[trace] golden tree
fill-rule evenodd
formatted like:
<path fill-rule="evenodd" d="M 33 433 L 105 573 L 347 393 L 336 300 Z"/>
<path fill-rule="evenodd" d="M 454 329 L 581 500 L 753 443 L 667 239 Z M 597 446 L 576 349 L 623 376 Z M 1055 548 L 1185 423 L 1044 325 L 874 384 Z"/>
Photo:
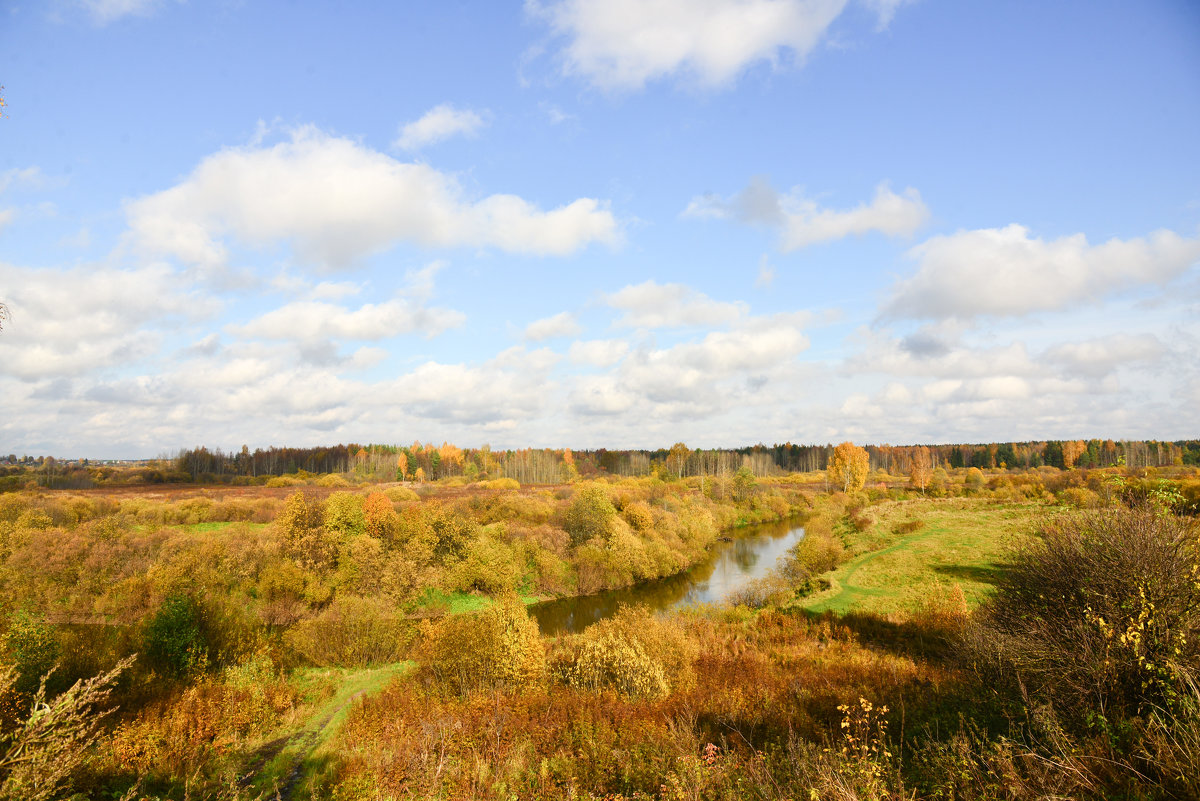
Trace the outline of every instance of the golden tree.
<path fill-rule="evenodd" d="M 933 471 L 932 459 L 929 448 L 925 446 L 921 446 L 913 450 L 909 474 L 913 485 L 920 489 L 923 495 L 931 480 Z"/>
<path fill-rule="evenodd" d="M 1082 441 L 1068 441 L 1062 443 L 1063 462 L 1064 468 L 1071 469 L 1079 458 L 1087 451 L 1087 444 Z"/>
<path fill-rule="evenodd" d="M 833 485 L 840 487 L 845 492 L 857 491 L 863 488 L 869 469 L 869 456 L 866 450 L 848 441 L 836 446 L 828 464 L 827 471 L 828 479 Z"/>
<path fill-rule="evenodd" d="M 686 468 L 688 458 L 690 454 L 690 450 L 686 444 L 682 442 L 677 442 L 669 450 L 666 460 L 666 464 L 668 471 L 679 477 L 683 478 Z"/>

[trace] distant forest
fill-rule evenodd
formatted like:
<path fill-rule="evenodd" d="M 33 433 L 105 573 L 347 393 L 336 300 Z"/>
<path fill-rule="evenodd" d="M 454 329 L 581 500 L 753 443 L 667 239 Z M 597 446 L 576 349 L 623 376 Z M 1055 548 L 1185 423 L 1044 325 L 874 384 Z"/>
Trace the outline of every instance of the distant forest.
<path fill-rule="evenodd" d="M 32 471 L 40 485 L 52 488 L 81 488 L 110 483 L 258 483 L 273 477 L 294 474 L 351 474 L 367 481 L 429 481 L 457 477 L 470 481 L 511 477 L 523 484 L 541 484 L 604 476 L 641 476 L 659 472 L 681 477 L 729 475 L 744 467 L 758 477 L 826 470 L 834 445 L 761 444 L 733 449 L 691 449 L 683 443 L 655 450 L 599 450 L 543 449 L 493 450 L 487 446 L 465 449 L 452 445 L 414 442 L 410 445 L 348 444 L 307 448 L 275 447 L 229 452 L 200 446 L 132 468 L 57 461 L 49 457 L 0 459 L 0 491 L 19 489 Z M 1061 469 L 1124 466 L 1135 468 L 1200 465 L 1200 441 L 1094 440 L 1077 440 L 912 446 L 866 445 L 871 470 L 898 476 L 909 474 L 912 458 L 919 448 L 928 448 L 934 468 L 1026 469 L 1047 466 Z"/>
<path fill-rule="evenodd" d="M 459 475 L 470 479 L 509 477 L 524 483 L 553 483 L 579 476 L 615 475 L 626 476 L 646 475 L 658 470 L 681 476 L 730 474 L 745 466 L 758 476 L 825 470 L 834 445 L 761 444 L 734 449 L 691 449 L 682 443 L 656 450 L 593 450 L 545 449 L 493 450 L 488 447 L 463 449 L 447 443 L 440 446 L 415 442 L 410 446 L 352 444 L 312 448 L 269 448 L 227 453 L 202 447 L 181 451 L 173 462 L 174 472 L 186 474 L 190 481 L 220 480 L 224 477 L 276 476 L 304 471 L 311 473 L 354 473 L 378 480 L 434 480 Z M 1093 440 L 927 445 L 937 468 L 1023 469 L 1047 466 L 1063 469 L 1125 465 L 1133 468 L 1200 464 L 1200 440 L 1165 441 Z M 867 445 L 871 469 L 899 475 L 907 474 L 916 446 L 882 445 Z"/>

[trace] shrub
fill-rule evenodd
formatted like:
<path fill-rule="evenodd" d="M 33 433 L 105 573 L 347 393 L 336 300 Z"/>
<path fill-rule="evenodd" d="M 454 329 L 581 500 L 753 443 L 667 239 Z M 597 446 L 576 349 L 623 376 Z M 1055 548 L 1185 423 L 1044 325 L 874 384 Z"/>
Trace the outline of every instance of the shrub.
<path fill-rule="evenodd" d="M 975 654 L 987 656 L 996 666 L 1013 670 L 1028 685 L 1059 706 L 1083 718 L 1090 714 L 1128 716 L 1152 707 L 1169 708 L 1200 672 L 1200 550 L 1196 524 L 1149 508 L 1116 508 L 1062 516 L 1043 527 L 1041 538 L 1017 552 L 969 641 Z"/>
<path fill-rule="evenodd" d="M 284 475 L 269 478 L 266 483 L 267 488 L 282 488 L 298 486 L 303 486 L 305 483 L 304 479 L 293 475 Z"/>
<path fill-rule="evenodd" d="M 62 647 L 53 627 L 46 622 L 44 617 L 22 610 L 11 614 L 8 629 L 0 640 L 6 660 L 15 670 L 13 688 L 20 694 L 31 694 L 37 689 L 42 678 L 54 668 L 62 654 Z"/>
<path fill-rule="evenodd" d="M 521 568 L 511 548 L 489 536 L 481 536 L 468 544 L 464 557 L 450 572 L 450 583 L 456 589 L 466 591 L 477 590 L 490 594 L 494 594 L 506 590 L 514 590 L 521 573 Z"/>
<path fill-rule="evenodd" d="M 570 536 L 572 546 L 578 546 L 594 538 L 608 539 L 610 522 L 617 516 L 617 511 L 603 487 L 593 484 L 580 489 L 568 508 L 565 517 L 563 526 Z"/>
<path fill-rule="evenodd" d="M 353 486 L 344 477 L 338 474 L 331 473 L 323 476 L 315 482 L 318 486 L 329 488 L 343 488 Z"/>
<path fill-rule="evenodd" d="M 772 574 L 746 583 L 730 594 L 724 601 L 731 606 L 744 606 L 751 609 L 758 609 L 773 605 L 777 606 L 789 600 L 792 595 L 792 585 L 788 578 L 779 574 Z M 807 580 L 808 575 L 796 573 L 795 579 L 801 582 Z"/>
<path fill-rule="evenodd" d="M 693 663 L 696 656 L 696 647 L 677 624 L 655 616 L 644 607 L 624 606 L 614 616 L 597 623 L 566 643 L 555 659 L 554 672 L 556 678 L 572 686 L 591 690 L 610 689 L 628 697 L 662 698 L 674 690 L 690 687 L 694 683 Z"/>
<path fill-rule="evenodd" d="M 322 524 L 325 516 L 323 506 L 318 499 L 297 491 L 288 497 L 274 524 L 283 540 L 285 553 L 307 570 L 323 570 L 332 566 L 336 555 L 335 550 L 326 537 Z"/>
<path fill-rule="evenodd" d="M 490 608 L 471 615 L 459 615 L 448 617 L 435 624 L 424 623 L 422 659 L 425 668 L 444 686 L 457 693 L 466 693 L 480 689 L 517 690 L 541 683 L 545 674 L 545 653 L 536 621 L 530 618 L 522 602 L 515 595 L 506 597 Z"/>
<path fill-rule="evenodd" d="M 390 501 L 397 503 L 416 501 L 420 500 L 420 496 L 412 490 L 406 487 L 390 487 L 383 491 Z"/>
<path fill-rule="evenodd" d="M 502 477 L 495 479 L 477 482 L 480 488 L 492 490 L 516 490 L 520 488 L 520 484 L 516 479 L 509 477 Z"/>
<path fill-rule="evenodd" d="M 362 510 L 364 517 L 364 527 L 365 533 L 387 545 L 393 544 L 398 534 L 399 519 L 391 500 L 386 494 L 379 492 L 373 492 L 367 496 L 363 503 Z"/>
<path fill-rule="evenodd" d="M 294 710 L 299 700 L 294 689 L 278 677 L 269 657 L 260 654 L 226 671 L 223 680 L 209 679 L 189 687 L 178 696 L 152 704 L 116 728 L 110 743 L 112 758 L 120 769 L 135 772 L 141 776 L 166 775 L 181 779 L 193 778 L 205 763 L 275 728 L 281 718 Z"/>
<path fill-rule="evenodd" d="M 1092 509 L 1103 505 L 1101 498 L 1096 492 L 1084 487 L 1070 487 L 1060 491 L 1057 496 L 1061 502 L 1079 509 Z"/>
<path fill-rule="evenodd" d="M 621 514 L 632 529 L 639 532 L 648 531 L 654 527 L 654 518 L 652 510 L 645 502 L 638 501 L 626 504 L 622 510 Z"/>
<path fill-rule="evenodd" d="M 812 575 L 818 575 L 827 572 L 840 564 L 844 557 L 844 547 L 840 539 L 835 535 L 826 531 L 824 526 L 806 525 L 805 536 L 799 540 L 791 550 L 789 556 L 800 567 Z"/>
<path fill-rule="evenodd" d="M 120 662 L 110 671 L 79 681 L 53 699 L 48 698 L 45 688 L 41 686 L 34 695 L 29 716 L 5 736 L 0 751 L 0 798 L 27 801 L 47 801 L 64 797 L 74 775 L 92 755 L 92 746 L 99 739 L 100 726 L 109 711 L 102 711 L 118 677 L 134 660 L 130 657 Z M 16 674 L 10 669 L 0 673 L 0 695 L 10 687 Z"/>
<path fill-rule="evenodd" d="M 348 492 L 334 492 L 326 500 L 324 506 L 324 527 L 336 540 L 344 542 L 366 532 L 366 519 L 364 513 L 364 498 L 360 495 Z"/>
<path fill-rule="evenodd" d="M 342 595 L 338 597 L 316 617 L 301 621 L 286 634 L 288 645 L 312 664 L 320 666 L 364 667 L 397 661 L 412 639 L 412 626 L 382 599 Z"/>
<path fill-rule="evenodd" d="M 143 631 L 143 650 L 149 665 L 162 674 L 178 677 L 203 668 L 207 663 L 207 650 L 203 629 L 203 610 L 191 596 L 183 593 L 175 593 L 165 597 L 155 615 L 148 620 Z"/>

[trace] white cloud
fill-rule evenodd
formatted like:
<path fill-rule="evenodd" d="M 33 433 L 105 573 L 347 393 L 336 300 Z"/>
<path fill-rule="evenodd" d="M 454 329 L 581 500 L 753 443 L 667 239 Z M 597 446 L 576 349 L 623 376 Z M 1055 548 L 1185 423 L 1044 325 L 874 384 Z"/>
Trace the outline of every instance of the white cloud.
<path fill-rule="evenodd" d="M 215 312 L 218 304 L 211 298 L 199 293 L 161 264 L 128 271 L 90 265 L 66 269 L 31 269 L 0 263 L 0 282 L 14 318 L 0 339 L 0 360 L 6 373 L 28 380 L 80 374 L 144 358 L 157 350 L 159 340 L 172 325 Z M 158 325 L 159 331 L 143 330 L 148 323 Z"/>
<path fill-rule="evenodd" d="M 788 252 L 819 243 L 876 232 L 891 236 L 911 235 L 927 221 L 929 213 L 916 189 L 909 187 L 900 194 L 893 193 L 886 182 L 879 184 L 871 201 L 844 211 L 823 208 L 797 191 L 790 194 L 779 194 L 764 178 L 756 177 L 742 191 L 727 199 L 709 195 L 694 197 L 682 214 L 686 217 L 728 219 L 744 223 L 764 225 L 780 229 L 780 250 Z"/>
<path fill-rule="evenodd" d="M 562 312 L 555 315 L 535 321 L 527 326 L 524 332 L 524 339 L 532 341 L 541 341 L 554 338 L 572 337 L 577 335 L 583 330 L 570 312 Z"/>
<path fill-rule="evenodd" d="M 1105 376 L 1117 368 L 1132 363 L 1151 363 L 1159 361 L 1167 352 L 1166 346 L 1153 334 L 1115 334 L 1109 336 L 1055 346 L 1046 351 L 1045 358 L 1068 373 L 1096 378 Z"/>
<path fill-rule="evenodd" d="M 161 4 L 161 0 L 78 0 L 81 6 L 90 13 L 94 21 L 101 26 L 125 16 L 143 16 L 148 15 L 157 9 Z"/>
<path fill-rule="evenodd" d="M 15 209 L 11 208 L 6 209 L 0 209 L 0 231 L 9 224 L 10 224 L 15 215 Z"/>
<path fill-rule="evenodd" d="M 464 423 L 472 426 L 506 424 L 529 420 L 543 411 L 553 386 L 548 374 L 559 358 L 545 348 L 529 352 L 519 346 L 502 352 L 493 359 L 480 365 L 426 363 L 396 380 L 387 394 L 391 402 L 402 404 L 409 412 L 437 421 Z"/>
<path fill-rule="evenodd" d="M 460 312 L 437 308 L 427 308 L 407 298 L 397 298 L 376 304 L 369 303 L 355 309 L 318 301 L 297 301 L 266 313 L 240 326 L 230 326 L 230 332 L 244 337 L 307 342 L 330 339 L 379 340 L 402 334 L 415 333 L 431 337 L 462 324 L 466 318 Z"/>
<path fill-rule="evenodd" d="M 417 120 L 404 125 L 394 143 L 395 147 L 405 150 L 416 150 L 457 135 L 475 136 L 485 123 L 484 118 L 477 112 L 467 109 L 458 109 L 449 104 L 442 104 L 432 109 Z"/>
<path fill-rule="evenodd" d="M 630 350 L 629 343 L 622 340 L 609 339 L 599 340 L 579 341 L 572 343 L 568 352 L 568 357 L 572 363 L 600 367 L 609 367 L 620 361 Z"/>
<path fill-rule="evenodd" d="M 626 413 L 640 403 L 645 403 L 644 398 L 622 387 L 619 379 L 614 375 L 584 376 L 577 381 L 570 395 L 569 401 L 570 407 L 575 413 L 587 416 L 608 416 Z"/>
<path fill-rule="evenodd" d="M 42 175 L 40 169 L 35 166 L 23 168 L 13 168 L 0 172 L 0 193 L 7 191 L 11 186 L 24 184 L 36 186 L 42 182 Z"/>
<path fill-rule="evenodd" d="M 901 376 L 923 376 L 953 378 L 994 376 L 998 374 L 1036 376 L 1048 374 L 1046 368 L 1031 359 L 1026 344 L 1019 341 L 987 346 L 966 344 L 960 338 L 961 331 L 954 326 L 925 327 L 904 338 L 896 338 L 888 333 L 862 328 L 857 335 L 863 346 L 861 351 L 850 356 L 845 362 L 845 372 L 850 375 L 875 372 Z"/>
<path fill-rule="evenodd" d="M 570 408 L 583 415 L 612 415 L 626 411 L 635 398 L 647 414 L 671 417 L 686 415 L 703 418 L 738 405 L 752 405 L 775 396 L 766 390 L 773 377 L 787 372 L 796 356 L 809 347 L 809 340 L 798 328 L 807 315 L 786 314 L 773 316 L 741 319 L 732 330 L 710 332 L 698 341 L 685 342 L 666 348 L 642 347 L 628 354 L 613 373 L 600 376 L 585 376 L 577 382 L 569 397 Z"/>
<path fill-rule="evenodd" d="M 207 157 L 180 185 L 126 204 L 132 245 L 146 253 L 173 257 L 202 268 L 221 269 L 227 260 L 226 236 L 256 247 L 287 240 L 299 258 L 326 268 L 345 267 L 403 241 L 427 247 L 494 247 L 508 252 L 566 256 L 596 241 L 613 245 L 620 240 L 618 223 L 600 201 L 585 197 L 546 212 L 517 196 L 496 194 L 472 203 L 454 178 L 422 164 L 400 162 L 347 139 L 330 136 L 310 127 L 293 132 L 291 140 L 268 147 L 231 148 Z"/>
<path fill-rule="evenodd" d="M 912 399 L 912 393 L 905 385 L 895 382 L 890 382 L 886 387 L 881 397 L 883 401 L 893 404 L 904 404 L 911 403 Z"/>
<path fill-rule="evenodd" d="M 916 0 L 864 0 L 865 4 L 876 12 L 878 20 L 878 27 L 880 30 L 885 29 L 889 26 L 895 15 L 899 7 L 910 4 Z"/>
<path fill-rule="evenodd" d="M 908 256 L 918 262 L 917 274 L 896 284 L 883 310 L 884 317 L 897 318 L 969 319 L 981 315 L 1017 315 L 1065 308 L 1139 285 L 1162 285 L 1182 274 L 1200 258 L 1200 240 L 1183 238 L 1171 231 L 1159 230 L 1146 237 L 1127 240 L 1113 239 L 1099 245 L 1090 245 L 1083 233 L 1048 241 L 1031 236 L 1025 227 L 1014 224 L 1001 229 L 970 230 L 932 238 L 910 250 Z"/>
<path fill-rule="evenodd" d="M 727 83 L 752 64 L 766 62 L 775 67 L 785 61 L 802 62 L 817 45 L 830 25 L 843 9 L 848 0 L 561 0 L 544 4 L 535 0 L 526 0 L 526 11 L 547 21 L 553 31 L 569 40 L 561 54 L 563 72 L 581 77 L 605 90 L 637 90 L 648 82 L 682 74 L 710 87 Z"/>
<path fill-rule="evenodd" d="M 659 328 L 693 326 L 711 326 L 733 322 L 746 312 L 745 304 L 716 301 L 693 289 L 681 284 L 659 284 L 652 279 L 640 284 L 627 286 L 620 290 L 605 297 L 607 305 L 625 312 L 615 323 L 620 326 L 640 328 Z"/>

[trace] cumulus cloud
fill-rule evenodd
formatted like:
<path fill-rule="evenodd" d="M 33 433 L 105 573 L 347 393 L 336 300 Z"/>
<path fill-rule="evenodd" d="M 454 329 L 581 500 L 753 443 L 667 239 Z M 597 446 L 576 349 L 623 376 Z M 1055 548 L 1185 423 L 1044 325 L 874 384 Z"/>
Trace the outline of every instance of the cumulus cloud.
<path fill-rule="evenodd" d="M 1096 378 L 1105 376 L 1119 367 L 1133 363 L 1153 363 L 1158 361 L 1168 352 L 1166 347 L 1155 335 L 1148 334 L 1117 334 L 1078 342 L 1061 344 L 1046 351 L 1045 358 L 1068 373 Z"/>
<path fill-rule="evenodd" d="M 485 123 L 484 118 L 477 112 L 467 109 L 458 109 L 449 104 L 442 104 L 432 109 L 417 120 L 403 125 L 393 146 L 405 150 L 416 150 L 457 135 L 475 136 Z"/>
<path fill-rule="evenodd" d="M 555 315 L 535 321 L 527 326 L 524 332 L 524 339 L 532 341 L 541 341 L 554 338 L 571 337 L 578 335 L 583 330 L 570 312 L 562 312 Z"/>
<path fill-rule="evenodd" d="M 797 355 L 809 347 L 809 339 L 799 330 L 805 315 L 786 314 L 743 319 L 729 330 L 710 332 L 698 340 L 685 342 L 665 348 L 643 347 L 629 353 L 612 374 L 582 377 L 570 394 L 569 403 L 574 412 L 585 415 L 612 415 L 624 412 L 636 401 L 649 411 L 672 416 L 687 414 L 708 417 L 737 403 L 753 403 L 754 397 L 765 398 L 770 395 L 762 390 L 772 376 L 787 368 Z"/>
<path fill-rule="evenodd" d="M 226 236 L 255 247 L 288 241 L 299 259 L 327 268 L 342 268 L 403 241 L 426 247 L 493 247 L 507 252 L 565 256 L 595 242 L 616 244 L 621 236 L 615 218 L 600 201 L 585 197 L 546 212 L 518 196 L 497 194 L 475 201 L 468 199 L 455 179 L 426 165 L 398 161 L 347 139 L 330 136 L 310 127 L 295 131 L 290 140 L 275 145 L 230 148 L 208 157 L 178 186 L 127 203 L 131 245 L 149 254 L 172 257 L 203 268 L 220 268 L 227 260 Z"/>
<path fill-rule="evenodd" d="M 529 351 L 522 347 L 515 347 L 502 352 L 487 362 L 477 365 L 427 362 L 395 381 L 388 396 L 411 412 L 436 421 L 463 423 L 474 425 L 502 425 L 530 419 L 542 411 L 554 385 L 548 374 L 559 358 L 547 349 Z"/>
<path fill-rule="evenodd" d="M 8 287 L 6 301 L 15 317 L 0 339 L 0 363 L 4 363 L 6 373 L 28 380 L 61 376 L 72 376 L 142 358 L 156 351 L 159 338 L 174 324 L 213 313 L 218 309 L 217 301 L 193 289 L 162 265 L 125 270 L 90 265 L 66 269 L 31 269 L 0 263 L 0 286 Z M 157 334 L 139 330 L 150 323 L 159 326 Z"/>
<path fill-rule="evenodd" d="M 376 304 L 368 303 L 354 309 L 322 301 L 297 301 L 268 312 L 240 326 L 230 326 L 230 331 L 238 336 L 280 340 L 313 341 L 330 339 L 379 340 L 402 334 L 415 333 L 431 337 L 462 324 L 466 316 L 454 310 L 424 307 L 408 298 L 400 297 Z"/>
<path fill-rule="evenodd" d="M 990 376 L 1000 374 L 1029 376 L 1046 374 L 1046 368 L 1032 360 L 1025 342 L 1017 341 L 996 345 L 973 345 L 963 341 L 958 326 L 926 326 L 904 337 L 896 337 L 887 332 L 862 328 L 857 335 L 863 348 L 846 359 L 843 372 L 850 375 L 875 372 L 901 376 L 923 376 L 953 378 Z"/>
<path fill-rule="evenodd" d="M 630 345 L 626 341 L 614 339 L 575 341 L 569 348 L 568 357 L 572 363 L 604 368 L 612 366 L 621 360 L 630 350 Z"/>
<path fill-rule="evenodd" d="M 893 193 L 886 182 L 878 185 L 871 201 L 848 210 L 837 210 L 825 208 L 798 192 L 782 194 L 773 189 L 764 177 L 754 177 L 746 188 L 729 198 L 707 195 L 694 197 L 682 214 L 687 217 L 726 219 L 748 224 L 763 225 L 780 229 L 780 250 L 788 252 L 819 243 L 876 232 L 891 236 L 911 235 L 927 221 L 929 213 L 916 189 L 909 187 L 900 194 Z"/>
<path fill-rule="evenodd" d="M 683 74 L 705 86 L 725 85 L 752 64 L 763 62 L 776 66 L 785 61 L 803 62 L 847 4 L 847 0 L 560 0 L 548 3 L 526 0 L 526 11 L 548 23 L 553 32 L 569 40 L 560 55 L 564 74 L 578 76 L 605 90 L 637 90 L 648 82 Z"/>
<path fill-rule="evenodd" d="M 619 326 L 639 328 L 663 328 L 693 326 L 713 326 L 732 322 L 747 312 L 745 304 L 716 301 L 692 288 L 677 283 L 659 284 L 652 279 L 640 284 L 627 286 L 605 297 L 605 301 L 610 307 L 622 310 L 624 314 L 615 322 Z"/>
<path fill-rule="evenodd" d="M 884 318 L 968 319 L 983 315 L 1018 315 L 1066 308 L 1132 287 L 1164 284 L 1186 272 L 1200 257 L 1200 240 L 1185 238 L 1163 229 L 1143 238 L 1113 239 L 1098 245 L 1090 245 L 1083 233 L 1048 241 L 1032 236 L 1025 227 L 1014 224 L 1003 228 L 962 231 L 932 238 L 910 250 L 908 256 L 918 263 L 916 274 L 897 283 L 883 309 Z"/>

